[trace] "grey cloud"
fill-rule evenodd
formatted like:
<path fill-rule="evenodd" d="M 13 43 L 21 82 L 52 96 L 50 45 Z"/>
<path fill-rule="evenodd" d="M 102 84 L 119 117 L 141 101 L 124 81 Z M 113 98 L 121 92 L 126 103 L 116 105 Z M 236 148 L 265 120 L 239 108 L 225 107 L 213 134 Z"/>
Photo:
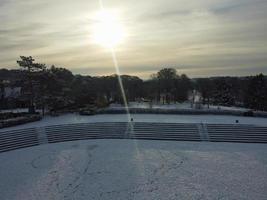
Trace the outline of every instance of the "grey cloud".
<path fill-rule="evenodd" d="M 36 32 L 40 31 L 46 27 L 46 25 L 42 23 L 29 23 L 31 24 L 21 25 L 16 24 L 14 25 L 11 24 L 7 25 L 2 25 L 0 28 L 0 36 L 3 37 L 5 37 L 4 36 L 8 38 L 8 37 L 22 35 L 30 36 L 34 34 Z"/>
<path fill-rule="evenodd" d="M 196 1 L 184 0 L 171 0 L 167 1 L 159 0 L 138 2 L 131 0 L 122 1 L 112 0 L 105 3 L 107 7 L 122 9 L 123 13 L 122 20 L 130 34 L 123 45 L 117 50 L 117 56 L 123 72 L 140 75 L 145 77 L 163 67 L 175 67 L 182 72 L 186 72 L 192 76 L 214 74 L 239 74 L 258 72 L 266 72 L 265 68 L 267 49 L 267 2 L 263 0 L 237 0 L 233 1 L 227 0 L 200 0 Z M 27 54 L 37 57 L 38 61 L 67 67 L 77 73 L 99 74 L 112 73 L 113 65 L 110 53 L 92 44 L 90 40 L 91 31 L 90 27 L 95 21 L 91 16 L 98 7 L 97 2 L 82 0 L 73 1 L 69 0 L 51 1 L 31 0 L 27 1 L 13 0 L 0 0 L 0 17 L 2 21 L 0 29 L 0 64 L 13 66 L 18 56 Z"/>
<path fill-rule="evenodd" d="M 222 15 L 231 13 L 232 12 L 236 12 L 236 10 L 241 9 L 245 7 L 248 7 L 252 5 L 259 5 L 266 4 L 266 1 L 264 0 L 253 0 L 255 1 L 248 0 L 244 0 L 240 1 L 241 0 L 237 1 L 232 1 L 227 4 L 221 5 L 222 6 L 218 6 L 212 9 L 213 12 L 217 14 L 222 14 Z"/>

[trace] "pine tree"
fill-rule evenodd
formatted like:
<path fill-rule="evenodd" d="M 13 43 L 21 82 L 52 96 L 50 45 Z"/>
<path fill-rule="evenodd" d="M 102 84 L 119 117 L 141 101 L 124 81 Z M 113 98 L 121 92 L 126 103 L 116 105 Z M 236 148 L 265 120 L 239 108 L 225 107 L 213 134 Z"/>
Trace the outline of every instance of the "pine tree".
<path fill-rule="evenodd" d="M 36 63 L 33 62 L 35 61 L 30 55 L 29 57 L 21 56 L 20 57 L 21 60 L 18 60 L 17 62 L 22 70 L 26 72 L 26 78 L 27 86 L 29 93 L 29 113 L 35 113 L 35 104 L 34 106 L 36 94 L 34 88 L 37 84 L 38 86 L 38 80 L 35 80 L 34 77 L 39 71 L 39 73 L 45 70 L 46 68 L 44 64 Z"/>
<path fill-rule="evenodd" d="M 263 74 L 262 74 L 257 75 L 257 76 L 249 78 L 249 81 L 247 89 L 245 94 L 245 98 L 244 100 L 247 107 L 258 110 L 267 110 L 267 83 L 265 78 Z"/>

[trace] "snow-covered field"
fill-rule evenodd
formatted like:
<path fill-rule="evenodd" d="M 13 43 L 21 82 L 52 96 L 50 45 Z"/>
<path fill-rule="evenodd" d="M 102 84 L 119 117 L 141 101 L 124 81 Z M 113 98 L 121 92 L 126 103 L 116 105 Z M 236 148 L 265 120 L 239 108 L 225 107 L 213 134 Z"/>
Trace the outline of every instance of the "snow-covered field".
<path fill-rule="evenodd" d="M 162 114 L 131 114 L 132 118 L 137 122 L 157 122 L 180 123 L 210 123 L 227 124 L 231 124 L 236 123 L 236 120 L 238 120 L 240 124 L 249 124 L 263 126 L 267 126 L 267 118 L 253 117 L 249 117 L 226 115 L 219 115 L 205 114 L 201 115 L 187 114 L 178 114 L 174 115 Z M 44 126 L 66 124 L 80 123 L 101 122 L 124 122 L 128 120 L 128 117 L 124 114 L 103 114 L 91 116 L 81 116 L 77 114 L 64 114 L 58 117 L 45 116 L 41 121 L 34 122 L 7 128 L 0 129 L 0 133 L 2 131 L 24 128 Z M 169 104 L 153 104 L 152 107 L 153 109 L 176 110 L 194 110 L 194 108 L 191 108 L 191 104 L 187 102 L 183 103 Z M 150 104 L 146 102 L 129 102 L 129 108 L 140 108 L 147 109 L 152 108 Z M 220 106 L 219 109 L 226 111 L 237 111 L 244 112 L 248 109 L 237 107 L 228 107 Z M 121 104 L 111 104 L 108 109 L 114 110 L 119 109 L 121 110 L 125 107 Z M 26 112 L 28 109 L 15 109 L 11 110 L 4 110 L 0 111 L 1 112 Z M 209 109 L 205 106 L 200 110 L 218 110 L 218 106 L 213 106 L 211 105 Z"/>
<path fill-rule="evenodd" d="M 164 109 L 172 109 L 187 110 L 191 110 L 196 108 L 192 108 L 191 103 L 188 102 L 172 104 L 151 104 L 147 102 L 129 102 L 128 106 L 130 107 L 128 108 L 145 108 Z M 217 110 L 236 111 L 247 111 L 250 110 L 245 108 L 239 107 L 235 107 L 219 106 L 215 106 L 211 105 L 210 104 L 209 109 L 207 105 L 202 105 L 202 110 Z M 120 109 L 124 107 L 122 104 L 111 104 L 109 108 L 112 109 Z"/>
<path fill-rule="evenodd" d="M 28 112 L 28 109 L 26 108 L 17 108 L 13 109 L 10 109 L 0 110 L 0 113 L 4 113 L 11 112 L 15 113 Z M 37 109 L 36 112 L 42 112 L 42 110 Z"/>
<path fill-rule="evenodd" d="M 131 116 L 135 122 L 150 122 L 173 123 L 210 123 L 227 124 L 231 124 L 235 123 L 238 119 L 240 124 L 252 124 L 262 126 L 267 126 L 267 118 L 247 117 L 237 116 L 215 115 L 175 115 L 153 114 L 131 114 Z M 7 128 L 0 129 L 0 132 L 10 130 L 33 127 L 38 127 L 43 126 L 65 124 L 81 123 L 104 122 L 126 122 L 128 119 L 125 114 L 102 114 L 90 116 L 83 116 L 76 114 L 66 114 L 56 117 L 46 116 L 40 121 L 33 122 L 25 124 Z"/>
<path fill-rule="evenodd" d="M 266 155 L 267 145 L 253 144 L 243 144 L 192 142 L 116 140 L 90 140 L 44 145 L 0 154 L 0 196 L 2 200 L 56 200 L 60 199 L 69 200 L 86 200 L 90 199 L 117 200 L 139 199 L 137 200 L 160 199 L 172 200 L 181 199 L 202 199 L 209 200 L 220 199 L 229 200 L 233 199 L 262 200 L 267 200 L 267 159 Z"/>
<path fill-rule="evenodd" d="M 145 108 L 150 109 L 148 108 L 161 109 L 175 109 L 186 110 L 190 110 L 195 109 L 191 107 L 191 103 L 185 102 L 186 103 L 166 104 L 154 104 L 150 105 L 150 103 L 146 102 L 131 102 L 128 104 L 129 108 Z M 215 106 L 211 105 L 210 104 L 209 109 L 207 105 L 203 105 L 202 108 L 202 110 L 216 110 L 221 109 L 219 110 L 234 111 L 245 111 L 250 110 L 245 108 L 239 107 L 233 107 L 219 106 Z M 0 110 L 0 113 L 11 112 L 17 113 L 22 112 L 28 112 L 28 109 L 26 108 L 14 108 L 16 109 L 12 109 Z M 124 105 L 114 103 L 109 106 L 110 109 L 119 109 L 124 108 Z M 38 110 L 37 108 L 37 112 L 42 112 L 42 110 Z"/>

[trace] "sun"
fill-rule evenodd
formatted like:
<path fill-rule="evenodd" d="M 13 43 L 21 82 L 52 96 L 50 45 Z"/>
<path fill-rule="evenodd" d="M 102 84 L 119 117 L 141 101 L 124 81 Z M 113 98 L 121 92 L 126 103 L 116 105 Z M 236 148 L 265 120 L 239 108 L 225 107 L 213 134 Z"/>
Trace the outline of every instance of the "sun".
<path fill-rule="evenodd" d="M 116 47 L 117 46 L 122 42 L 125 37 L 125 32 L 117 14 L 116 13 L 104 10 L 102 10 L 96 14 L 93 26 L 93 38 L 92 38 L 94 42 L 105 47 L 112 48 Z"/>

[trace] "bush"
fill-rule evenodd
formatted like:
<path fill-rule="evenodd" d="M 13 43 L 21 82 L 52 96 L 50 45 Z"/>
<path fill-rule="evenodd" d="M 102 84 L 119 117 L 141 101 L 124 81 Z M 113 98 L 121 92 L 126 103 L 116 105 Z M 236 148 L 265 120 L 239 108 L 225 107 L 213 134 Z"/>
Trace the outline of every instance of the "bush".
<path fill-rule="evenodd" d="M 85 108 L 80 110 L 79 113 L 81 115 L 95 115 L 97 110 L 97 108 L 95 106 L 91 105 L 90 105 Z"/>
<path fill-rule="evenodd" d="M 26 114 L 22 113 L 16 113 L 8 112 L 6 113 L 0 113 L 0 120 L 4 120 L 12 118 L 20 117 Z"/>
<path fill-rule="evenodd" d="M 0 128 L 8 127 L 13 126 L 19 125 L 27 123 L 41 120 L 42 118 L 39 114 L 35 114 L 31 115 L 27 113 L 28 114 L 22 113 L 1 113 L 1 115 L 0 115 L 2 118 L 0 120 Z"/>
<path fill-rule="evenodd" d="M 251 117 L 255 116 L 254 115 L 253 111 L 248 111 L 246 112 L 245 113 L 244 111 L 243 116 Z"/>
<path fill-rule="evenodd" d="M 96 103 L 95 103 L 98 108 L 104 108 L 108 106 L 109 104 L 107 100 L 105 100 L 107 99 L 103 97 L 99 97 L 96 101 Z"/>

